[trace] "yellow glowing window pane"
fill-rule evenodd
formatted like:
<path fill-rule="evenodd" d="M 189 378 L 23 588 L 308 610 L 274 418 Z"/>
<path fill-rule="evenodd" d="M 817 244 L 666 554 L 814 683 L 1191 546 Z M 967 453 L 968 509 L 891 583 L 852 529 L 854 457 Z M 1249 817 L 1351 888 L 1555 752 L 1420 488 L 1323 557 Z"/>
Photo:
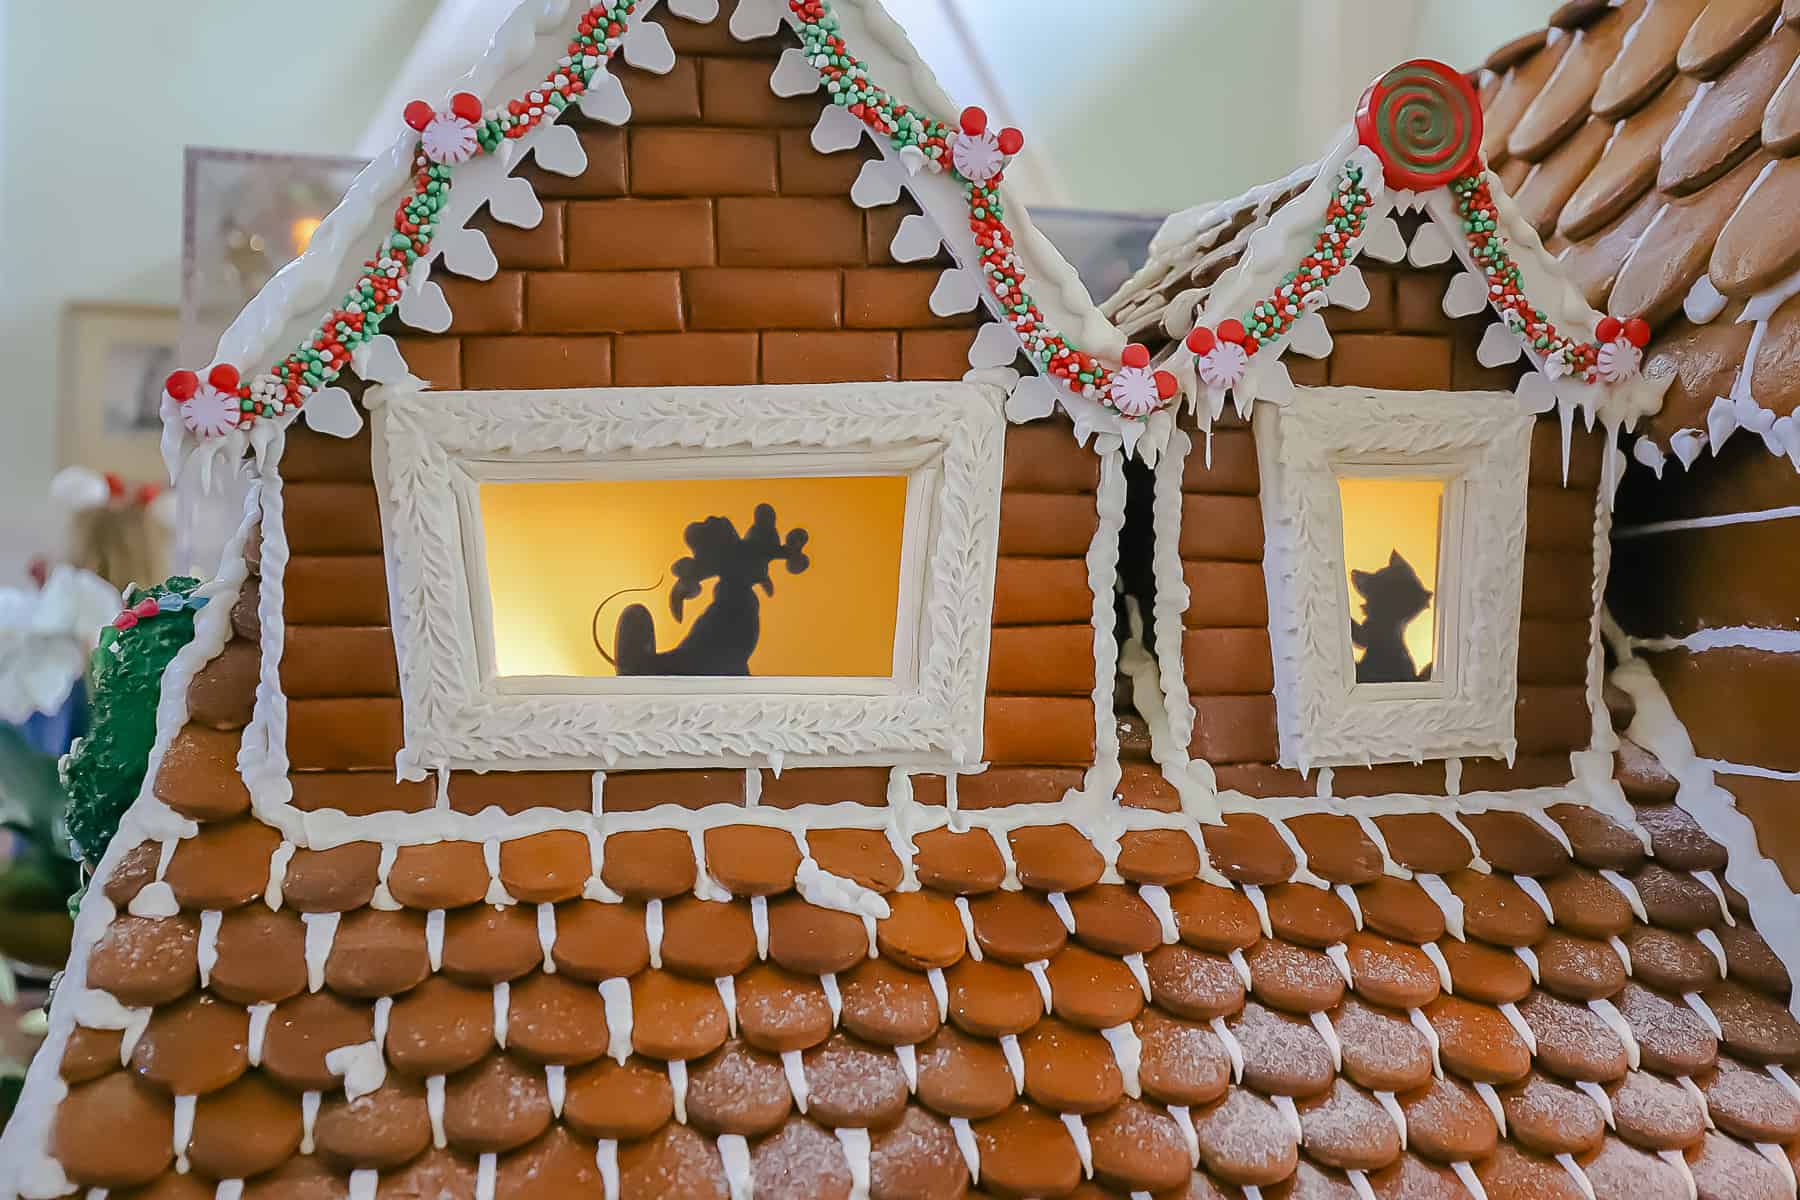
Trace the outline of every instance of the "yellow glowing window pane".
<path fill-rule="evenodd" d="M 1339 478 L 1353 651 L 1358 683 L 1416 682 L 1431 679 L 1437 656 L 1437 601 L 1442 515 L 1446 484 L 1442 479 L 1347 476 Z"/>
<path fill-rule="evenodd" d="M 765 677 L 883 677 L 892 676 L 907 488 L 904 475 L 745 479 L 668 479 L 559 482 L 483 482 L 479 489 L 498 674 L 502 676 L 607 677 L 618 675 L 745 675 Z M 671 594 L 683 576 L 692 580 L 676 618 Z M 689 527 L 720 517 L 699 536 L 701 550 L 689 547 Z M 774 522 L 758 530 L 757 512 L 764 504 L 773 509 Z"/>

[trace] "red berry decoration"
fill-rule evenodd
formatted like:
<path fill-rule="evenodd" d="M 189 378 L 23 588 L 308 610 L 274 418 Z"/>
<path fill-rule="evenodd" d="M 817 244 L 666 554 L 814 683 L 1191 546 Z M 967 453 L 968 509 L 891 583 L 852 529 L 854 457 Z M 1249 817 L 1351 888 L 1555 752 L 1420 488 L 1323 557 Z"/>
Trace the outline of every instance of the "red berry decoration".
<path fill-rule="evenodd" d="M 190 399 L 198 389 L 199 379 L 196 373 L 190 370 L 181 369 L 171 373 L 165 382 L 165 391 L 180 403 Z"/>
<path fill-rule="evenodd" d="M 963 132 L 972 137 L 979 136 L 986 131 L 988 124 L 988 117 L 984 109 L 972 105 L 964 110 L 960 118 L 960 125 Z"/>
<path fill-rule="evenodd" d="M 1633 345 L 1641 349 L 1646 346 L 1651 337 L 1652 331 L 1648 322 L 1640 317 L 1632 317 L 1624 323 L 1624 335 Z"/>
<path fill-rule="evenodd" d="M 1121 360 L 1124 366 L 1131 368 L 1142 369 L 1149 365 L 1151 358 L 1148 348 L 1140 344 L 1134 343 L 1126 346 L 1121 356 Z"/>
<path fill-rule="evenodd" d="M 113 472 L 107 472 L 104 477 L 107 486 L 110 499 L 116 501 L 124 496 L 126 489 L 125 484 L 121 476 Z"/>
<path fill-rule="evenodd" d="M 1001 132 L 998 141 L 1002 153 L 1010 157 L 1017 154 L 1022 150 L 1024 143 L 1024 135 L 1019 129 L 1008 127 Z"/>
<path fill-rule="evenodd" d="M 1438 60 L 1414 59 L 1390 70 L 1368 88 L 1358 107 L 1355 120 L 1360 143 L 1374 151 L 1382 164 L 1386 180 L 1393 186 L 1423 191 L 1443 186 L 1478 167 L 1483 128 L 1481 107 L 1474 87 L 1463 74 Z"/>
<path fill-rule="evenodd" d="M 141 600 L 131 607 L 130 611 L 141 620 L 153 617 L 160 613 L 159 601 L 153 596 Z"/>
<path fill-rule="evenodd" d="M 482 106 L 480 98 L 469 92 L 459 92 L 453 96 L 450 108 L 452 113 L 459 118 L 470 123 L 478 122 L 482 116 Z"/>
<path fill-rule="evenodd" d="M 435 117 L 435 112 L 430 104 L 423 100 L 414 100 L 405 107 L 404 118 L 407 125 L 417 131 L 423 131 Z"/>
<path fill-rule="evenodd" d="M 1618 339 L 1623 331 L 1623 323 L 1617 317 L 1605 316 L 1596 324 L 1596 339 L 1602 343 L 1609 343 Z"/>
<path fill-rule="evenodd" d="M 237 368 L 229 364 L 219 364 L 211 369 L 208 375 L 208 381 L 211 386 L 222 392 L 234 392 L 238 389 L 240 381 L 240 375 Z"/>
<path fill-rule="evenodd" d="M 1217 332 L 1218 339 L 1222 341 L 1243 344 L 1246 339 L 1246 332 L 1242 323 L 1234 318 L 1228 318 L 1219 324 Z"/>
<path fill-rule="evenodd" d="M 1210 352 L 1217 345 L 1217 340 L 1212 330 L 1202 326 L 1197 326 L 1188 336 L 1185 343 L 1188 350 L 1196 356 L 1202 356 Z"/>
<path fill-rule="evenodd" d="M 1154 374 L 1159 397 L 1165 401 L 1174 397 L 1178 388 L 1178 381 L 1174 375 L 1166 371 L 1159 371 Z"/>

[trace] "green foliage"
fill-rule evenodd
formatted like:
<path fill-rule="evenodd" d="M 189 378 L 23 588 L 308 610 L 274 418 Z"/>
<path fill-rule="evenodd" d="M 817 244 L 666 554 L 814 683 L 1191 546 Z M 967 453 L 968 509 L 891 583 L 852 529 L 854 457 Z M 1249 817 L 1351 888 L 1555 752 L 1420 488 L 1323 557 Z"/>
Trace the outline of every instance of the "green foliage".
<path fill-rule="evenodd" d="M 156 731 L 156 715 L 163 673 L 178 651 L 194 638 L 194 610 L 185 606 L 179 611 L 164 611 L 124 630 L 109 627 L 104 631 L 90 663 L 90 732 L 74 744 L 62 765 L 62 778 L 68 794 L 67 826 L 70 838 L 90 868 L 99 862 L 124 813 L 141 789 Z M 199 585 L 198 579 L 175 576 L 159 586 L 126 594 L 128 607 L 148 597 L 187 599 Z"/>

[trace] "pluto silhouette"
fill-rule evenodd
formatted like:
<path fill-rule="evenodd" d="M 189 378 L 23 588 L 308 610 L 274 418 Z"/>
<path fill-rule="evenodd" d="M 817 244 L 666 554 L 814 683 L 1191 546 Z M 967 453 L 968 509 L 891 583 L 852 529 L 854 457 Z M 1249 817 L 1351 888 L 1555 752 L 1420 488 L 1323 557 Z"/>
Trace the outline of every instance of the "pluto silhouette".
<path fill-rule="evenodd" d="M 1356 665 L 1357 683 L 1419 682 L 1430 678 L 1430 664 L 1417 670 L 1403 638 L 1406 626 L 1428 608 L 1433 593 L 1426 589 L 1411 564 L 1394 549 L 1386 566 L 1374 572 L 1352 570 L 1351 580 L 1364 602 L 1364 621 L 1351 621 L 1352 644 L 1365 648 L 1364 656 Z"/>
<path fill-rule="evenodd" d="M 714 515 L 688 525 L 683 536 L 691 554 L 674 562 L 671 570 L 676 579 L 668 600 L 672 616 L 680 622 L 686 602 L 700 596 L 704 582 L 716 579 L 709 607 L 697 617 L 679 644 L 659 652 L 654 615 L 644 604 L 632 604 L 622 612 L 616 626 L 611 654 L 602 643 L 599 631 L 603 609 L 619 596 L 656 590 L 661 584 L 618 592 L 602 601 L 595 611 L 592 634 L 597 651 L 622 676 L 748 676 L 761 631 L 759 586 L 768 597 L 775 595 L 769 568 L 776 561 L 784 562 L 790 575 L 807 571 L 811 561 L 804 552 L 809 533 L 796 527 L 781 537 L 774 508 L 766 503 L 756 506 L 752 527 L 741 537 L 730 518 Z"/>

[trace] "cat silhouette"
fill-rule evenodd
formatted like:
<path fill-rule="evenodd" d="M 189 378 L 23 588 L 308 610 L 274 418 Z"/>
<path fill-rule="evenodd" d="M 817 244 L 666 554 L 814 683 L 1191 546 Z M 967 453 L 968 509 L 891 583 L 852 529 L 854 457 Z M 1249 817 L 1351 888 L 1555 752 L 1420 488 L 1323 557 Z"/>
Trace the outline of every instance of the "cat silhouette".
<path fill-rule="evenodd" d="M 1356 665 L 1357 683 L 1415 682 L 1430 679 L 1430 665 L 1417 669 L 1403 639 L 1406 626 L 1429 607 L 1433 592 L 1425 588 L 1411 564 L 1394 549 L 1386 566 L 1376 571 L 1352 570 L 1351 579 L 1364 604 L 1364 621 L 1351 621 L 1352 644 L 1365 648 L 1365 654 Z"/>

